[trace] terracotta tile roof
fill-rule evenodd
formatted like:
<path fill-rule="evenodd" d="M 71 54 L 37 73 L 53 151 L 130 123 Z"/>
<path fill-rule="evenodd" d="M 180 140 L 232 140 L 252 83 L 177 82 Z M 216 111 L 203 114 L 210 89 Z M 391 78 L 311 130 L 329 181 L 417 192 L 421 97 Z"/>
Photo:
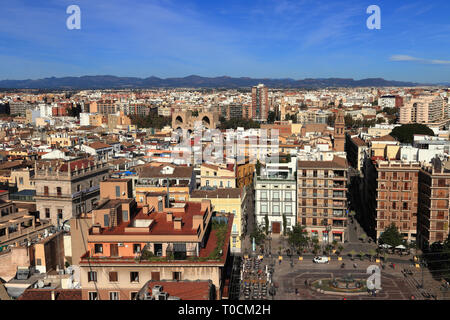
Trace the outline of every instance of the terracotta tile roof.
<path fill-rule="evenodd" d="M 52 296 L 51 294 L 53 290 L 55 293 L 55 300 L 82 300 L 82 296 L 81 289 L 26 289 L 22 295 L 17 300 L 52 300 Z"/>
<path fill-rule="evenodd" d="M 354 137 L 356 138 L 352 138 L 353 143 L 357 146 L 359 147 L 366 146 L 366 144 L 363 140 L 358 137 Z"/>
<path fill-rule="evenodd" d="M 178 297 L 182 300 L 210 300 L 212 287 L 212 281 L 155 281 L 151 280 L 147 283 L 148 291 L 151 295 L 153 286 L 158 285 L 162 286 L 162 292 L 165 292 L 169 293 L 169 296 Z"/>
<path fill-rule="evenodd" d="M 334 169 L 347 169 L 348 167 L 347 161 L 345 158 L 337 157 L 335 156 L 332 161 L 298 161 L 298 167 L 299 169 L 306 168 L 316 168 L 320 169 L 322 168 L 327 169 L 325 168 Z"/>
<path fill-rule="evenodd" d="M 398 141 L 395 138 L 390 135 L 385 135 L 387 136 L 384 136 L 377 138 L 372 139 L 371 141 L 394 141 L 392 142 Z"/>
<path fill-rule="evenodd" d="M 96 150 L 100 149 L 111 148 L 111 145 L 100 142 L 94 142 L 90 144 L 89 143 L 89 147 L 90 147 Z"/>

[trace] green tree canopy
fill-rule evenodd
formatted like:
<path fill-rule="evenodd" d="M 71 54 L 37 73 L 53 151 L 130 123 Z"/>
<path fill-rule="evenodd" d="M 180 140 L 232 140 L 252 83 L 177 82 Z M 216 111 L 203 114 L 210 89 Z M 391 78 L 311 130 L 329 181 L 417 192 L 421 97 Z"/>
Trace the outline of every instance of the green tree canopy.
<path fill-rule="evenodd" d="M 412 144 L 413 140 L 413 136 L 416 134 L 422 134 L 432 136 L 434 136 L 434 132 L 430 128 L 425 125 L 421 124 L 406 124 L 399 127 L 394 128 L 394 129 L 390 134 L 391 136 L 395 138 L 402 143 L 407 143 Z"/>
<path fill-rule="evenodd" d="M 307 234 L 307 233 L 304 227 L 300 225 L 296 225 L 291 228 L 293 229 L 288 232 L 288 242 L 291 246 L 297 250 L 301 250 L 308 245 L 308 241 L 309 241 Z"/>
<path fill-rule="evenodd" d="M 171 124 L 171 118 L 158 115 L 151 114 L 147 116 L 135 115 L 131 115 L 130 118 L 133 125 L 137 125 L 140 128 L 151 128 L 162 129 L 163 127 Z"/>
<path fill-rule="evenodd" d="M 395 247 L 402 244 L 403 242 L 403 238 L 399 231 L 393 222 L 389 227 L 386 228 L 379 238 L 379 242 L 382 244 L 387 244 L 393 247 Z"/>
<path fill-rule="evenodd" d="M 258 122 L 251 120 L 241 119 L 243 118 L 226 120 L 222 117 L 220 119 L 220 124 L 219 129 L 225 130 L 228 129 L 235 129 L 239 127 L 243 127 L 245 129 L 256 128 L 260 128 L 260 124 Z"/>
<path fill-rule="evenodd" d="M 263 229 L 261 225 L 256 224 L 254 229 L 250 235 L 251 239 L 253 239 L 254 237 L 256 245 L 261 245 L 264 241 L 266 238 L 265 233 L 264 235 Z"/>

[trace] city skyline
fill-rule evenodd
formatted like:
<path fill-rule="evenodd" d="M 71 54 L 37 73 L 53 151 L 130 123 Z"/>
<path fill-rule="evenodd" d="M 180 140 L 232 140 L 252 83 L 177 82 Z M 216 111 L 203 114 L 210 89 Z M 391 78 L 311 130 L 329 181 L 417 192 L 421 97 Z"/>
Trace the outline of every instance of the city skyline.
<path fill-rule="evenodd" d="M 86 1 L 37 1 L 31 4 L 24 1 L 3 4 L 4 18 L 0 23 L 0 79 L 16 80 L 55 77 L 111 74 L 116 76 L 141 77 L 157 76 L 162 78 L 181 77 L 193 74 L 209 77 L 223 76 L 279 79 L 332 78 L 377 78 L 435 84 L 449 82 L 450 59 L 446 53 L 450 47 L 449 25 L 445 17 L 449 4 L 444 1 L 411 1 L 406 4 L 393 4 L 386 1 L 336 1 L 332 3 L 305 0 L 301 1 L 255 1 L 243 4 L 237 1 L 215 2 L 201 1 L 150 1 L 129 4 L 122 1 L 111 1 L 107 3 L 90 3 Z M 370 15 L 365 12 L 372 3 L 381 8 L 381 30 L 369 30 L 365 24 Z M 81 12 L 81 30 L 69 30 L 65 24 L 70 15 L 65 12 L 70 5 L 79 5 Z"/>

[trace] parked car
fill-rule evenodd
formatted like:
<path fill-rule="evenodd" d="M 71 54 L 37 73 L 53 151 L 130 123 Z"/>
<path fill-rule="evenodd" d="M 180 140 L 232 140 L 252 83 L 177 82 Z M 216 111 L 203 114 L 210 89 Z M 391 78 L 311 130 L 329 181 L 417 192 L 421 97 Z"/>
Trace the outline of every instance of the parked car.
<path fill-rule="evenodd" d="M 329 263 L 329 261 L 328 257 L 324 256 L 318 256 L 314 258 L 313 261 L 315 263 Z"/>

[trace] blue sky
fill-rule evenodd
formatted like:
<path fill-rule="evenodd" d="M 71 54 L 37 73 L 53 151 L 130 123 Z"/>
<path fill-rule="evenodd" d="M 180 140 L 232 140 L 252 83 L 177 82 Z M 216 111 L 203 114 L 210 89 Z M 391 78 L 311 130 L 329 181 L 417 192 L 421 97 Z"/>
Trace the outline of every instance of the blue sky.
<path fill-rule="evenodd" d="M 16 0 L 12 1 L 0 0 L 0 79 L 32 79 L 54 76 L 109 75 L 146 77 L 154 75 L 160 77 L 181 77 L 189 75 L 276 78 L 325 78 L 332 77 L 355 78 L 382 77 L 386 79 L 434 83 L 450 81 L 450 0 L 389 1 L 315 0 L 181 0 L 94 0 Z M 381 9 L 381 30 L 370 30 L 366 28 L 367 6 L 377 4 Z M 75 4 L 81 8 L 81 30 L 68 30 L 66 7 Z"/>

